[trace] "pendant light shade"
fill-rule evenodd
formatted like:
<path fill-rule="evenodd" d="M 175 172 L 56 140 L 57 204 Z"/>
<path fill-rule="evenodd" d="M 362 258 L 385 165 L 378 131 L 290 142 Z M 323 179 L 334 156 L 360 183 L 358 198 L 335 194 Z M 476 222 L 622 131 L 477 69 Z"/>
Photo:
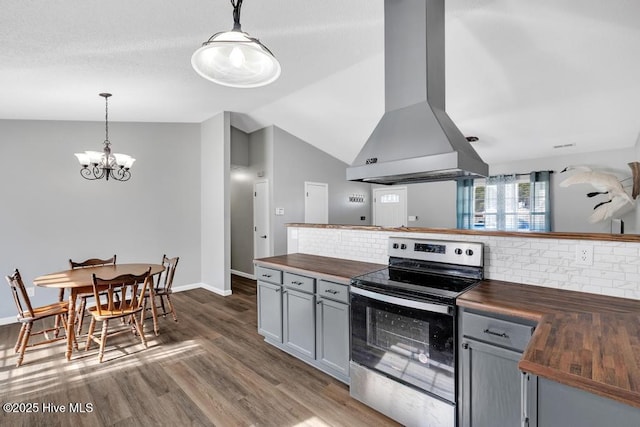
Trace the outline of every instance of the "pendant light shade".
<path fill-rule="evenodd" d="M 242 31 L 239 22 L 242 0 L 231 0 L 234 10 L 234 28 L 230 31 L 216 33 L 197 50 L 192 55 L 191 62 L 194 69 L 200 76 L 221 85 L 239 88 L 253 88 L 270 84 L 280 76 L 281 70 L 280 64 L 268 48 L 257 39 Z"/>

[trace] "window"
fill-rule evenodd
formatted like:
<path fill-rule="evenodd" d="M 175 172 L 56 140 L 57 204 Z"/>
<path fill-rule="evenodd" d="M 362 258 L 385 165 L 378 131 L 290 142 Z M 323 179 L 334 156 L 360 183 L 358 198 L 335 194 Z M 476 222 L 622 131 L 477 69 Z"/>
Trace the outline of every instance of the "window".
<path fill-rule="evenodd" d="M 541 172 L 533 172 L 529 175 L 502 175 L 478 179 L 458 180 L 457 211 L 457 228 L 514 231 L 551 231 L 549 185 L 549 171 Z"/>

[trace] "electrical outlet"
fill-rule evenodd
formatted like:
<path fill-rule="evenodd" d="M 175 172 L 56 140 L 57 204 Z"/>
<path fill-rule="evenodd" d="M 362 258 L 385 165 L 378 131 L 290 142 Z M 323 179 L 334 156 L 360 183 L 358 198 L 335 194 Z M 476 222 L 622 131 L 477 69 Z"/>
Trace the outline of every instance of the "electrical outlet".
<path fill-rule="evenodd" d="M 26 290 L 29 297 L 34 297 L 35 295 L 35 286 L 30 286 L 32 287 L 26 287 Z"/>
<path fill-rule="evenodd" d="M 593 265 L 593 246 L 585 245 L 576 245 L 576 256 L 575 263 L 579 265 L 584 265 L 589 266 Z"/>

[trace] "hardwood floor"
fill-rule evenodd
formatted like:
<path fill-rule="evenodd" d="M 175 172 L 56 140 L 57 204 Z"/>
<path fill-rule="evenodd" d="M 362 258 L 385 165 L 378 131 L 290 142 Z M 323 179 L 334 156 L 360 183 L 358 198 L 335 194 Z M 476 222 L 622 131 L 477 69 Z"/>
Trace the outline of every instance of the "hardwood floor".
<path fill-rule="evenodd" d="M 138 338 L 126 333 L 109 338 L 103 364 L 98 364 L 97 346 L 84 353 L 84 342 L 80 343 L 81 351 L 74 353 L 71 363 L 64 360 L 65 341 L 27 350 L 23 367 L 15 368 L 14 344 L 20 328 L 15 324 L 0 327 L 0 403 L 24 403 L 15 407 L 20 413 L 0 412 L 0 426 L 150 426 L 390 426 L 398 424 L 349 397 L 348 387 L 291 356 L 265 343 L 257 331 L 256 282 L 233 275 L 232 282 L 233 296 L 222 297 L 201 289 L 176 293 L 173 298 L 179 322 L 175 323 L 170 316 L 159 318 L 160 336 L 153 337 L 151 319 L 144 324 L 150 348 L 144 349 Z"/>

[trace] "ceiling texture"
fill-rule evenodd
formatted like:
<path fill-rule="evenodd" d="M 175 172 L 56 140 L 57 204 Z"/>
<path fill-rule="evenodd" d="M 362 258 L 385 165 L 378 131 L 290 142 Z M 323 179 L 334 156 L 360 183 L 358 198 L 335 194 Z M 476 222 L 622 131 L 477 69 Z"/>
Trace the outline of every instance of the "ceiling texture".
<path fill-rule="evenodd" d="M 233 22 L 230 0 L 109 0 L 2 0 L 0 19 L 0 119 L 76 120 L 99 121 L 104 118 L 104 104 L 98 93 L 111 92 L 109 117 L 111 121 L 199 123 L 222 111 L 233 111 L 233 124 L 248 133 L 272 123 L 349 164 L 354 159 L 384 111 L 383 0 L 244 0 L 241 17 L 242 29 L 263 42 L 282 63 L 282 76 L 274 84 L 258 89 L 234 89 L 220 86 L 200 78 L 190 66 L 190 55 L 215 32 L 230 30 Z M 464 134 L 481 138 L 474 147 L 488 164 L 508 161 L 635 146 L 640 137 L 640 2 L 636 0 L 446 0 L 446 64 L 448 113 Z M 111 127 L 112 137 L 117 140 L 117 125 Z"/>

